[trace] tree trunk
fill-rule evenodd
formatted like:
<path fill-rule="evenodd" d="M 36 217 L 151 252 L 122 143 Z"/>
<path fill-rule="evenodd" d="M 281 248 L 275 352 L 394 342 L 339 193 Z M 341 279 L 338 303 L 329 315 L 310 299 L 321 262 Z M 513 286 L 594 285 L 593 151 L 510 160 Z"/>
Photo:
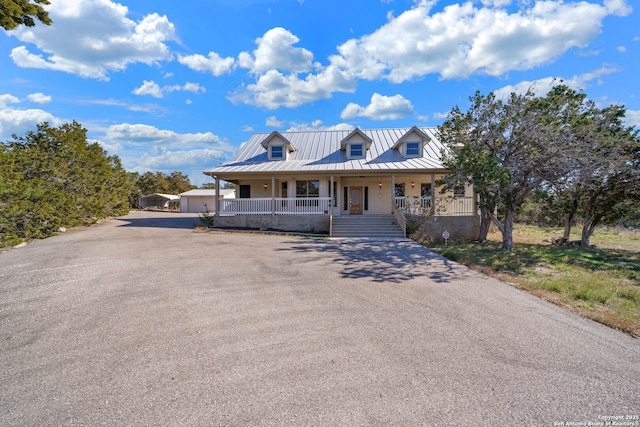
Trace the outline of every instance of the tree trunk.
<path fill-rule="evenodd" d="M 570 240 L 570 236 L 572 224 L 575 215 L 574 213 L 568 214 L 570 213 L 565 213 L 564 216 L 564 234 L 563 236 L 567 241 Z"/>
<path fill-rule="evenodd" d="M 590 247 L 590 238 L 595 230 L 598 220 L 594 212 L 594 207 L 591 203 L 585 207 L 585 213 L 583 221 L 583 225 L 581 239 L 581 246 L 586 248 Z"/>
<path fill-rule="evenodd" d="M 480 213 L 481 213 L 480 218 L 480 227 L 478 241 L 480 243 L 486 241 L 491 224 L 492 221 L 487 209 L 485 208 L 481 208 Z"/>
<path fill-rule="evenodd" d="M 511 207 L 506 208 L 504 223 L 503 238 L 502 250 L 507 251 L 511 251 L 513 246 L 513 239 L 512 235 L 513 229 L 513 223 L 515 216 L 515 210 Z"/>

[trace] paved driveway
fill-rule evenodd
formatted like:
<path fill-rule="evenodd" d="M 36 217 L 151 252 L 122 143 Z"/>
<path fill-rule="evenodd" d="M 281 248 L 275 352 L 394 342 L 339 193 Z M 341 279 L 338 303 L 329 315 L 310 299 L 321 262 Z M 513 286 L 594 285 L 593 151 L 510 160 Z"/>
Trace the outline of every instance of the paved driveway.
<path fill-rule="evenodd" d="M 300 425 L 447 425 L 466 426 L 531 425 L 552 426 L 570 422 L 595 423 L 610 416 L 640 416 L 640 345 L 639 341 L 443 259 L 411 241 L 335 241 L 284 236 L 199 232 L 193 229 L 198 217 L 164 213 L 133 213 L 128 216 L 0 253 L 0 426 L 93 425 L 216 425 L 225 426 Z"/>

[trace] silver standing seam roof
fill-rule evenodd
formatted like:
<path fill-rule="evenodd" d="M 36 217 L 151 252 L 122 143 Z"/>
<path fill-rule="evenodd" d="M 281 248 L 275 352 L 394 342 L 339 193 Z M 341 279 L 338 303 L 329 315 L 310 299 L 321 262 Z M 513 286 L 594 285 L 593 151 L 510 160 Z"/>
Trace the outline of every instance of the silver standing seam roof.
<path fill-rule="evenodd" d="M 417 128 L 431 139 L 425 142 L 422 157 L 406 159 L 394 145 L 413 128 L 403 128 L 359 130 L 373 140 L 365 159 L 348 159 L 346 151 L 341 150 L 341 142 L 354 131 L 352 130 L 313 131 L 299 132 L 283 132 L 279 134 L 292 144 L 294 151 L 289 153 L 286 160 L 269 160 L 267 151 L 262 143 L 274 133 L 256 133 L 249 140 L 242 144 L 234 160 L 203 172 L 207 175 L 216 176 L 263 173 L 277 174 L 294 172 L 301 173 L 364 173 L 368 174 L 375 173 L 440 171 L 445 169 L 440 159 L 444 147 L 439 141 L 436 128 Z"/>

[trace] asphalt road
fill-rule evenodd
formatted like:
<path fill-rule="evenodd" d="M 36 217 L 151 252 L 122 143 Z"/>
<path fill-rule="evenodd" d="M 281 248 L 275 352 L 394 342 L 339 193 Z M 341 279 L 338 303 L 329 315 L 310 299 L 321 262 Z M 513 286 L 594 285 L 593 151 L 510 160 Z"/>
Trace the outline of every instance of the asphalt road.
<path fill-rule="evenodd" d="M 199 232 L 194 229 L 197 217 L 166 213 L 133 213 L 128 216 L 0 253 L 0 426 L 106 425 L 315 426 L 423 425 L 488 426 L 551 426 L 612 421 L 611 417 L 636 417 L 640 415 L 640 341 L 443 259 L 411 241 L 336 241 L 285 236 Z"/>

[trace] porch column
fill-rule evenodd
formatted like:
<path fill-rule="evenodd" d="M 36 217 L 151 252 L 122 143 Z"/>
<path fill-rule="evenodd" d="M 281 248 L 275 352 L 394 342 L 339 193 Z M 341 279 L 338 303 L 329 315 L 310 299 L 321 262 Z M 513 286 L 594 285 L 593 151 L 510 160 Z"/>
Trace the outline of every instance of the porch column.
<path fill-rule="evenodd" d="M 332 216 L 333 212 L 333 200 L 335 196 L 333 193 L 334 185 L 334 178 L 333 174 L 330 178 L 329 198 L 330 198 L 329 212 Z"/>
<path fill-rule="evenodd" d="M 214 211 L 214 216 L 219 216 L 220 206 L 220 196 L 219 198 L 220 190 L 220 186 L 218 176 L 214 176 L 215 186 L 215 204 L 214 208 L 215 212 Z"/>
<path fill-rule="evenodd" d="M 271 194 L 271 199 L 272 197 L 271 205 L 272 215 L 275 215 L 275 209 L 276 205 L 275 200 L 276 195 L 275 190 L 276 192 L 275 185 L 275 176 L 272 176 L 271 183 L 271 189 L 272 187 Z"/>
<path fill-rule="evenodd" d="M 435 182 L 436 180 L 435 175 L 433 172 L 431 175 L 431 214 L 435 216 L 436 208 L 436 198 L 435 200 L 436 190 Z"/>
<path fill-rule="evenodd" d="M 392 175 L 391 178 L 391 204 L 392 210 L 391 208 L 391 213 L 393 213 L 396 208 L 395 203 L 395 175 Z"/>

